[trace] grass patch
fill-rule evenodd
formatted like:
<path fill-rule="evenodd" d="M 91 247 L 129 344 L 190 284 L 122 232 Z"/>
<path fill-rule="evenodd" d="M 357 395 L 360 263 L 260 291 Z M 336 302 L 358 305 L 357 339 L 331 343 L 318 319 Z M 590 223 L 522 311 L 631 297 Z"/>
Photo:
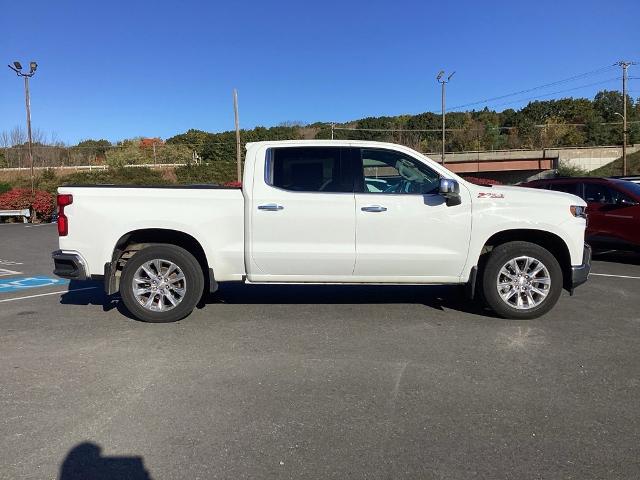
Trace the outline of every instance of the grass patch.
<path fill-rule="evenodd" d="M 557 176 L 562 177 L 580 177 L 587 176 L 590 174 L 586 170 L 578 166 L 572 165 L 561 161 L 557 170 Z"/>
<path fill-rule="evenodd" d="M 618 159 L 593 171 L 589 172 L 589 175 L 594 176 L 606 177 L 611 176 L 623 175 L 623 162 L 622 158 L 618 158 Z M 640 151 L 627 155 L 627 175 L 640 175 Z"/>
<path fill-rule="evenodd" d="M 182 184 L 195 184 L 210 183 L 221 184 L 236 180 L 236 164 L 229 162 L 209 162 L 211 163 L 200 165 L 191 165 L 175 168 L 175 174 L 177 179 L 177 183 Z"/>
<path fill-rule="evenodd" d="M 174 170 L 156 170 L 146 167 L 111 168 L 100 170 L 75 172 L 67 175 L 57 175 L 54 170 L 46 170 L 35 177 L 34 187 L 38 190 L 42 190 L 55 194 L 58 187 L 66 185 L 93 185 L 100 184 L 152 186 L 156 185 L 189 184 L 222 184 L 236 180 L 236 167 L 234 163 L 228 162 L 212 162 L 207 164 L 179 167 Z M 31 182 L 29 177 L 22 177 L 5 183 L 0 183 L 0 193 L 15 188 L 31 188 Z"/>

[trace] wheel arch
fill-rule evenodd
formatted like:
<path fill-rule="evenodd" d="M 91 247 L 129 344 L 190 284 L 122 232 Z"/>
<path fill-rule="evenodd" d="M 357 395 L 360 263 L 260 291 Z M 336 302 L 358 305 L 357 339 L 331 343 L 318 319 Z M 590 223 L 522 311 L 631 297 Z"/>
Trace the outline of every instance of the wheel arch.
<path fill-rule="evenodd" d="M 136 252 L 150 245 L 173 245 L 183 248 L 194 256 L 202 269 L 205 282 L 205 291 L 214 292 L 217 288 L 213 272 L 204 249 L 201 244 L 196 238 L 189 234 L 178 230 L 158 228 L 145 228 L 127 232 L 120 237 L 113 248 L 111 259 L 105 266 L 105 288 L 108 294 L 118 292 L 120 277 L 125 264 Z"/>
<path fill-rule="evenodd" d="M 490 252 L 497 246 L 513 241 L 524 241 L 538 245 L 546 249 L 557 259 L 562 271 L 563 277 L 563 288 L 571 290 L 571 260 L 570 251 L 568 245 L 559 235 L 545 230 L 531 229 L 507 229 L 492 234 L 485 242 L 481 250 L 477 265 L 478 272 L 481 272 Z"/>

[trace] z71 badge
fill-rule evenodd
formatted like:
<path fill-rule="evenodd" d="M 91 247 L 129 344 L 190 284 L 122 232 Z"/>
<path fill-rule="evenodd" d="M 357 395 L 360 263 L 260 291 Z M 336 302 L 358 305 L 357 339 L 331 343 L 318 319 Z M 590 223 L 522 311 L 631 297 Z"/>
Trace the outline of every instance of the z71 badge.
<path fill-rule="evenodd" d="M 503 199 L 504 195 L 501 193 L 481 192 L 479 192 L 477 198 L 482 198 L 499 199 Z"/>

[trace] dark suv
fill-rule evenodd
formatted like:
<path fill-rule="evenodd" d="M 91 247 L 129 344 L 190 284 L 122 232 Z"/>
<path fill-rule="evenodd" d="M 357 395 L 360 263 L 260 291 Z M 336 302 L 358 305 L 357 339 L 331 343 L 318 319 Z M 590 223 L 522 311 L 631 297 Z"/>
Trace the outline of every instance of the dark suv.
<path fill-rule="evenodd" d="M 640 184 L 618 179 L 589 177 L 577 178 L 573 177 L 537 180 L 521 184 L 521 186 L 566 192 L 583 198 L 587 203 L 587 228 L 586 235 L 588 243 L 595 247 L 640 251 Z"/>

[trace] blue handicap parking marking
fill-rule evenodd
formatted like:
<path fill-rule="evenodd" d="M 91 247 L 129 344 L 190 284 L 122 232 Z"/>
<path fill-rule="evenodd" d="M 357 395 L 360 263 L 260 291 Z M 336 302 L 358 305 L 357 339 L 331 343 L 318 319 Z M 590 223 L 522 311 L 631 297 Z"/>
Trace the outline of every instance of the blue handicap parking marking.
<path fill-rule="evenodd" d="M 33 276 L 29 277 L 22 277 L 0 280 L 0 293 L 3 293 L 19 291 L 27 289 L 44 287 L 65 285 L 69 283 L 69 280 L 44 276 Z"/>

